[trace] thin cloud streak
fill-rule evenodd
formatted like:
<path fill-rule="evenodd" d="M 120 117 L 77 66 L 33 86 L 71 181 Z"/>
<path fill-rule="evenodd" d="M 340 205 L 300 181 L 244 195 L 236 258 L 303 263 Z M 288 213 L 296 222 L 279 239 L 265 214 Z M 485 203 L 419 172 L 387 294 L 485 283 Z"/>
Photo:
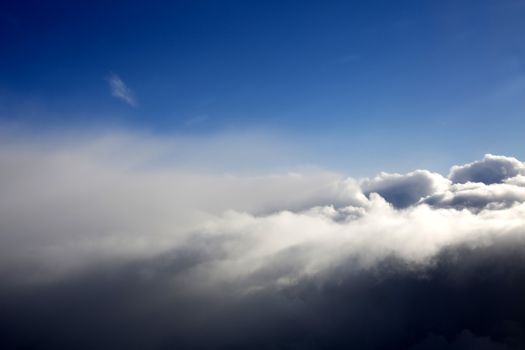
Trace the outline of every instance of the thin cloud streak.
<path fill-rule="evenodd" d="M 125 102 L 133 107 L 137 107 L 137 102 L 133 92 L 132 91 L 117 74 L 112 73 L 108 79 L 108 82 L 111 90 L 112 96 L 113 96 Z"/>

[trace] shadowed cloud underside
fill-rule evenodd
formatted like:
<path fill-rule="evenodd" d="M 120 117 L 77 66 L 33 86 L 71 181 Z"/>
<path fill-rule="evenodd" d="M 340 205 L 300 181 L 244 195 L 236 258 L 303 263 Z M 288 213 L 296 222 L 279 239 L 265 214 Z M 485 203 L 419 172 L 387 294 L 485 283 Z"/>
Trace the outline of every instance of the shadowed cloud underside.
<path fill-rule="evenodd" d="M 5 142 L 0 153 L 2 196 L 0 200 L 0 274 L 1 340 L 7 348 L 194 348 L 237 348 L 334 349 L 351 347 L 377 349 L 519 349 L 524 345 L 525 307 L 522 296 L 525 291 L 525 178 L 523 162 L 511 157 L 488 155 L 476 162 L 453 167 L 448 177 L 424 169 L 402 174 L 382 173 L 372 178 L 353 179 L 324 170 L 250 174 L 205 171 L 174 163 L 156 162 L 178 142 L 109 134 L 72 142 L 65 139 Z M 216 158 L 219 151 L 214 145 L 209 159 Z"/>

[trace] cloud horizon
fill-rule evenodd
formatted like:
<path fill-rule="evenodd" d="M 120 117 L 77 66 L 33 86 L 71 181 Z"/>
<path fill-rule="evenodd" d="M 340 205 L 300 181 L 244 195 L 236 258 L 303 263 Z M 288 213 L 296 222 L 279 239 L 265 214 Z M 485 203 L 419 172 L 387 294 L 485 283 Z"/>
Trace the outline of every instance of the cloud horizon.
<path fill-rule="evenodd" d="M 429 349 L 438 344 L 454 349 L 475 344 L 492 349 L 520 347 L 524 339 L 509 326 L 494 332 L 496 316 L 488 324 L 478 325 L 470 309 L 478 303 L 467 298 L 482 266 L 491 274 L 485 277 L 515 295 L 501 268 L 521 276 L 523 270 L 517 261 L 525 261 L 521 248 L 525 243 L 525 165 L 515 158 L 488 154 L 473 163 L 452 166 L 448 176 L 422 169 L 403 174 L 383 173 L 371 178 L 353 178 L 321 169 L 299 172 L 228 174 L 200 170 L 167 162 L 155 162 L 172 144 L 112 134 L 85 138 L 74 143 L 37 141 L 5 143 L 0 154 L 2 196 L 0 200 L 0 304 L 6 312 L 0 322 L 8 327 L 7 344 L 23 343 L 30 349 L 41 336 L 48 340 L 48 346 L 72 346 L 77 338 L 87 342 L 79 348 L 122 346 L 134 348 L 154 344 L 151 348 L 269 348 L 343 348 L 356 345 L 379 349 L 396 344 L 401 348 Z M 436 325 L 443 320 L 436 308 L 425 314 L 407 295 L 423 298 L 433 287 L 446 293 L 458 288 L 458 325 L 450 328 Z M 36 313 L 66 308 L 63 300 L 73 300 L 71 307 L 87 321 L 69 326 L 70 316 L 56 317 L 54 326 L 41 324 L 38 333 L 30 324 L 39 323 Z M 399 316 L 393 309 L 398 301 L 404 303 L 404 320 L 409 324 L 419 318 L 432 320 L 411 336 L 393 326 Z M 383 321 L 361 314 L 373 310 L 376 302 L 384 304 Z M 383 340 L 371 338 L 359 325 L 360 320 L 385 335 Z M 520 326 L 525 314 L 505 309 L 503 317 Z M 454 273 L 464 272 L 463 286 L 455 287 Z M 119 334 L 107 335 L 112 323 L 122 323 Z M 333 307 L 350 308 L 347 313 L 329 316 Z M 35 339 L 22 341 L 18 334 L 35 331 Z M 342 326 L 348 322 L 354 326 L 351 335 L 345 337 Z M 65 338 L 56 333 L 59 329 L 71 331 L 75 338 Z M 140 324 L 144 328 L 129 339 L 123 337 Z M 121 302 L 131 304 L 134 311 L 119 311 Z M 369 298 L 368 293 L 380 293 L 384 301 Z M 155 317 L 150 329 L 143 322 L 151 317 Z M 96 303 L 95 309 L 82 307 L 86 303 Z M 106 305 L 109 314 L 105 316 L 99 305 Z M 443 302 L 430 296 L 436 306 Z M 361 302 L 368 307 L 357 312 Z M 204 304 L 210 314 L 200 311 Z M 400 296 L 389 300 L 389 293 Z"/>

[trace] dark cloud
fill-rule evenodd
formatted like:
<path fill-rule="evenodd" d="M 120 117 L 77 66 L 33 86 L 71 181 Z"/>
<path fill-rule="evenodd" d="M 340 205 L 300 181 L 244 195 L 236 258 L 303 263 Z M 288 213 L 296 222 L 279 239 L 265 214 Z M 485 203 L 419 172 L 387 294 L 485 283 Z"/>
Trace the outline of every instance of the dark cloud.
<path fill-rule="evenodd" d="M 113 348 L 148 349 L 349 349 L 522 349 L 525 344 L 525 240 L 517 237 L 498 241 L 487 247 L 452 246 L 444 250 L 425 264 L 413 265 L 396 256 L 387 257 L 371 268 L 356 268 L 351 258 L 319 274 L 301 278 L 289 285 L 278 287 L 270 285 L 247 293 L 237 293 L 244 288 L 240 282 L 219 286 L 213 289 L 199 289 L 187 274 L 209 258 L 198 254 L 180 257 L 181 252 L 175 252 L 153 259 L 139 261 L 124 266 L 100 269 L 74 276 L 62 281 L 35 287 L 4 288 L 0 294 L 0 326 L 2 348 L 33 349 L 108 349 Z M 270 263 L 266 270 L 282 265 Z"/>
<path fill-rule="evenodd" d="M 509 178 L 522 174 L 525 168 L 522 162 L 512 157 L 499 156 L 488 154 L 487 153 L 482 160 L 460 166 L 456 166 L 452 167 L 449 177 L 453 183 L 480 182 L 486 184 L 500 183 Z"/>
<path fill-rule="evenodd" d="M 453 341 L 449 342 L 445 337 L 432 335 L 426 338 L 423 342 L 412 347 L 411 350 L 467 350 L 471 349 L 482 350 L 508 350 L 512 348 L 504 344 L 495 342 L 489 337 L 478 337 L 474 335 L 469 331 L 465 330 L 458 335 Z"/>

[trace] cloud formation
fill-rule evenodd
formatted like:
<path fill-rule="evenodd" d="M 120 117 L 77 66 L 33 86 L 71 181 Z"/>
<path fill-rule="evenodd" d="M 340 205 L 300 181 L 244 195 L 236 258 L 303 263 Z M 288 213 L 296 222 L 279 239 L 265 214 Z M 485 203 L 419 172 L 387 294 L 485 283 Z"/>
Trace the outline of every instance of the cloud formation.
<path fill-rule="evenodd" d="M 525 185 L 522 163 L 514 158 L 487 155 L 480 161 L 452 168 L 449 178 L 423 169 L 404 174 L 382 174 L 370 179 L 353 179 L 322 170 L 283 173 L 227 174 L 157 161 L 174 144 L 161 140 L 106 135 L 73 142 L 5 142 L 0 149 L 0 335 L 5 348 L 91 348 L 308 349 L 471 349 L 521 349 L 525 344 Z M 210 147 L 210 159 L 217 156 L 217 147 Z"/>
<path fill-rule="evenodd" d="M 108 78 L 108 82 L 113 96 L 125 102 L 132 107 L 136 107 L 137 103 L 133 92 L 124 82 L 117 74 L 111 73 L 110 77 Z"/>
<path fill-rule="evenodd" d="M 506 179 L 525 173 L 525 168 L 522 162 L 514 158 L 487 154 L 482 160 L 459 166 L 453 166 L 449 175 L 450 180 L 455 183 L 478 182 L 483 183 L 488 185 L 502 182 Z"/>
<path fill-rule="evenodd" d="M 377 193 L 387 200 L 391 204 L 398 208 L 405 208 L 418 202 L 421 198 L 426 197 L 440 190 L 447 189 L 450 182 L 437 173 L 432 173 L 426 170 L 417 170 L 404 175 L 383 173 L 370 180 L 366 179 L 360 184 L 364 194 Z"/>

